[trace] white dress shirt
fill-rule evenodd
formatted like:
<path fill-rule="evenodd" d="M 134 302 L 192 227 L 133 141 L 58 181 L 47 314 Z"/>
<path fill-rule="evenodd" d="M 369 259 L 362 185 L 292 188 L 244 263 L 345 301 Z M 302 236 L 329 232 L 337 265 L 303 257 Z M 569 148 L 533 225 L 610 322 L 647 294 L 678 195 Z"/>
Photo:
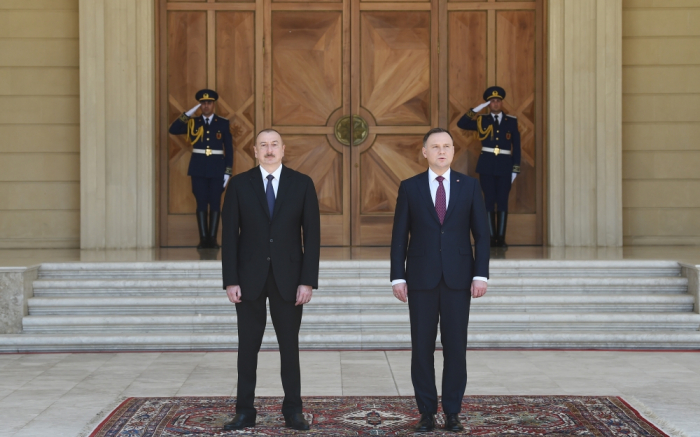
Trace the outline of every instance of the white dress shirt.
<path fill-rule="evenodd" d="M 437 180 L 438 175 L 429 168 L 428 170 L 429 184 L 430 191 L 433 204 L 435 206 L 436 196 L 437 190 L 439 186 L 439 182 Z M 450 179 L 451 169 L 448 169 L 442 176 L 444 177 L 443 186 L 445 190 L 446 200 L 446 210 L 449 205 L 450 193 Z M 485 282 L 489 282 L 487 278 L 478 276 L 474 276 L 472 280 L 477 280 Z M 403 279 L 397 279 L 392 282 L 392 286 L 397 284 L 407 282 Z"/>
<path fill-rule="evenodd" d="M 211 122 L 214 116 L 213 112 L 209 117 L 202 115 L 204 116 L 202 116 L 205 122 L 205 124 L 209 125 Z"/>
<path fill-rule="evenodd" d="M 493 113 L 491 114 L 495 121 L 496 121 L 500 124 L 502 121 L 503 114 L 502 112 L 498 113 L 499 114 Z"/>
<path fill-rule="evenodd" d="M 274 178 L 272 181 L 272 185 L 275 197 L 276 198 L 278 190 L 279 184 L 279 179 L 281 174 L 282 168 L 281 163 L 278 168 L 272 173 L 268 173 L 261 165 L 259 166 L 262 174 L 263 187 L 266 191 L 268 182 L 267 177 L 268 175 L 272 174 Z"/>

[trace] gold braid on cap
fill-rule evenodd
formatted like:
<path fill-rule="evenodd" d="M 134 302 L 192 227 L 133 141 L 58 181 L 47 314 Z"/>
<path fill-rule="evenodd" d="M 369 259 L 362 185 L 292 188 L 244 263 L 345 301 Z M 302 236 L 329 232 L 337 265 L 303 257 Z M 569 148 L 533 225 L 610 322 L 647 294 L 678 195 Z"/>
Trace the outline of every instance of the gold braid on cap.
<path fill-rule="evenodd" d="M 191 145 L 193 145 L 203 137 L 203 132 L 204 134 L 203 128 L 201 125 L 198 130 L 195 132 L 195 119 L 190 119 L 188 122 L 188 137 L 190 140 Z M 191 138 L 194 137 L 194 140 Z"/>
<path fill-rule="evenodd" d="M 482 123 L 482 116 L 479 116 L 477 120 L 477 125 L 478 131 L 475 132 L 475 136 L 478 141 L 481 141 L 485 140 L 489 135 L 493 140 L 493 125 L 488 126 L 488 128 L 484 129 L 483 130 Z"/>

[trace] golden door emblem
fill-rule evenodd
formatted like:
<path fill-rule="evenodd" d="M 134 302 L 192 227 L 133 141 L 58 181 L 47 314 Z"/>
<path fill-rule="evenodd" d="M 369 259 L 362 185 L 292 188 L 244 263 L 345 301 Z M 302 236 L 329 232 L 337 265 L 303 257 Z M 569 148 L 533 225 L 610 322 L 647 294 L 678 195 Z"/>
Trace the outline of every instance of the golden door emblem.
<path fill-rule="evenodd" d="M 356 146 L 362 144 L 367 138 L 369 131 L 367 122 L 361 117 L 357 115 L 352 116 L 353 124 L 353 145 Z M 336 139 L 343 145 L 350 145 L 350 128 L 351 116 L 343 116 L 336 122 L 334 131 Z"/>

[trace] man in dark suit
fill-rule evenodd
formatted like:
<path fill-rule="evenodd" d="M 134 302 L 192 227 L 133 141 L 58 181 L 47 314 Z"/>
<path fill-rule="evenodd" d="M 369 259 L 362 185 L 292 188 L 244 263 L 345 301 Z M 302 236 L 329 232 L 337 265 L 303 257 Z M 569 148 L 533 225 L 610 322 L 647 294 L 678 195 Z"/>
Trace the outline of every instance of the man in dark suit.
<path fill-rule="evenodd" d="M 282 409 L 286 426 L 299 430 L 309 430 L 309 425 L 302 413 L 298 335 L 302 318 L 303 305 L 310 301 L 313 289 L 318 287 L 320 247 L 320 218 L 318 200 L 312 178 L 281 165 L 285 149 L 281 136 L 275 130 L 267 129 L 258 134 L 255 146 L 255 155 L 261 165 L 231 178 L 224 200 L 222 238 L 223 284 L 229 298 L 236 306 L 239 343 L 238 350 L 238 378 L 236 416 L 225 425 L 225 430 L 237 430 L 255 426 L 256 411 L 254 407 L 257 361 L 266 325 L 266 302 L 269 298 L 270 313 L 279 344 L 282 382 L 285 394 Z"/>
<path fill-rule="evenodd" d="M 512 183 L 520 172 L 521 152 L 520 136 L 517 118 L 503 113 L 502 108 L 506 94 L 503 88 L 495 86 L 487 89 L 483 97 L 486 102 L 467 112 L 458 122 L 458 127 L 475 132 L 477 138 L 482 144 L 482 150 L 475 170 L 479 175 L 487 212 L 491 238 L 491 246 L 498 247 L 506 247 L 505 239 L 508 211 L 508 201 Z M 477 115 L 480 111 L 489 106 L 490 115 Z"/>
<path fill-rule="evenodd" d="M 403 181 L 400 185 L 394 219 L 391 249 L 391 278 L 394 295 L 403 302 L 408 301 L 412 344 L 411 375 L 417 403 L 421 418 L 416 427 L 416 432 L 427 432 L 434 429 L 438 403 L 434 366 L 434 355 L 438 324 L 440 328 L 444 360 L 442 386 L 442 401 L 446 430 L 459 432 L 464 429 L 459 417 L 467 380 L 466 363 L 467 330 L 471 297 L 477 298 L 486 294 L 489 263 L 489 235 L 486 213 L 479 183 L 475 179 L 451 170 L 450 166 L 454 156 L 454 147 L 451 134 L 446 129 L 434 128 L 425 135 L 422 152 L 429 165 L 428 171 Z M 473 253 L 469 234 L 474 237 L 475 249 Z"/>
<path fill-rule="evenodd" d="M 188 174 L 191 178 L 192 190 L 196 200 L 197 206 L 196 212 L 200 242 L 197 249 L 208 248 L 218 248 L 217 241 L 217 232 L 219 226 L 221 195 L 226 184 L 232 173 L 233 159 L 232 137 L 229 120 L 214 114 L 215 101 L 218 100 L 218 94 L 212 90 L 204 89 L 197 92 L 195 97 L 200 103 L 188 111 L 182 114 L 170 126 L 169 132 L 174 135 L 186 135 L 193 148 L 188 170 Z M 193 117 L 197 109 L 201 109 L 201 116 Z"/>

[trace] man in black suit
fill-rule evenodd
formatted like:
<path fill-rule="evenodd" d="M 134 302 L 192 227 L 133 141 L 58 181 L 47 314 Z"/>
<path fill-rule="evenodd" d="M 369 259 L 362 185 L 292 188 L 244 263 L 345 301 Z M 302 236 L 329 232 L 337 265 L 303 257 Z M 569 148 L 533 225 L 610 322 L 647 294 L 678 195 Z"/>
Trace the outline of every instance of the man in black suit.
<path fill-rule="evenodd" d="M 231 178 L 224 200 L 222 238 L 222 255 L 223 283 L 230 301 L 236 304 L 239 343 L 238 350 L 238 378 L 236 414 L 232 421 L 225 424 L 224 430 L 237 430 L 255 426 L 256 411 L 254 407 L 257 361 L 266 325 L 266 302 L 269 298 L 270 313 L 280 348 L 282 382 L 285 394 L 282 409 L 286 426 L 299 430 L 309 430 L 309 425 L 302 413 L 298 335 L 302 318 L 303 305 L 310 301 L 313 289 L 318 287 L 320 247 L 320 220 L 318 200 L 313 181 L 310 177 L 282 165 L 285 147 L 280 134 L 271 128 L 258 133 L 255 146 L 255 155 L 261 165 Z"/>
<path fill-rule="evenodd" d="M 197 92 L 195 96 L 200 103 L 183 114 L 171 124 L 169 131 L 172 135 L 185 135 L 192 146 L 192 154 L 188 169 L 188 174 L 191 178 L 192 190 L 196 200 L 196 214 L 200 241 L 197 249 L 210 248 L 218 248 L 217 237 L 220 215 L 221 195 L 232 173 L 233 159 L 232 136 L 230 130 L 230 123 L 228 119 L 214 114 L 215 103 L 218 99 L 218 95 L 214 90 L 204 89 Z M 202 116 L 193 117 L 199 108 Z"/>
<path fill-rule="evenodd" d="M 471 297 L 477 298 L 486 294 L 489 263 L 489 231 L 483 198 L 477 180 L 449 169 L 455 153 L 452 135 L 446 129 L 434 128 L 424 136 L 422 153 L 429 163 L 429 170 L 400 183 L 392 233 L 391 256 L 391 277 L 393 292 L 398 299 L 409 304 L 412 346 L 411 373 L 417 404 L 421 417 L 416 427 L 416 432 L 427 432 L 434 429 L 438 403 L 434 366 L 434 355 L 438 324 L 440 328 L 444 360 L 442 386 L 442 401 L 446 430 L 459 432 L 464 429 L 459 417 L 467 380 L 466 363 L 467 330 Z M 472 253 L 470 234 L 474 237 L 475 249 Z"/>

